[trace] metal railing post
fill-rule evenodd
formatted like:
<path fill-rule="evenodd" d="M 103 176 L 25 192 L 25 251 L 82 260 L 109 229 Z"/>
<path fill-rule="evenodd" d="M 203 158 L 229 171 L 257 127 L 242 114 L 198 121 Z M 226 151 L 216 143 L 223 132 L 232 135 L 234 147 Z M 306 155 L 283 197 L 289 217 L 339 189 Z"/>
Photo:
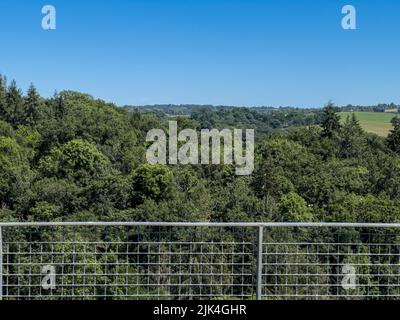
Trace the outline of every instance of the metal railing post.
<path fill-rule="evenodd" d="M 257 258 L 257 277 L 256 282 L 257 280 L 256 287 L 257 290 L 256 295 L 256 299 L 261 301 L 262 297 L 262 283 L 263 263 L 263 235 L 264 227 L 259 225 L 258 230 L 258 237 Z"/>
<path fill-rule="evenodd" d="M 3 300 L 3 241 L 2 226 L 0 226 L 0 300 Z"/>

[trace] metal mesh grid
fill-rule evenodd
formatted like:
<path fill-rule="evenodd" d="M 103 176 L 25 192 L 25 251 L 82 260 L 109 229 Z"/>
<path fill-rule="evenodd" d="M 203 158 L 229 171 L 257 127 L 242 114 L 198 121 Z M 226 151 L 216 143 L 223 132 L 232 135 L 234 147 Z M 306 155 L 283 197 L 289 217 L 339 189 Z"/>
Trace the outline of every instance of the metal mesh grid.
<path fill-rule="evenodd" d="M 365 228 L 359 227 L 347 228 L 339 227 L 331 228 L 321 227 L 319 228 L 268 228 L 264 230 L 265 238 L 263 246 L 264 253 L 263 264 L 263 298 L 268 299 L 363 299 L 400 299 L 400 275 L 399 228 Z"/>
<path fill-rule="evenodd" d="M 187 299 L 394 299 L 400 298 L 400 268 L 399 225 L 351 224 L 287 224 L 283 223 L 249 224 L 163 223 L 46 223 L 37 224 L 0 223 L 0 298 L 12 300 L 21 299 Z"/>
<path fill-rule="evenodd" d="M 71 227 L 33 227 L 3 228 L 3 298 L 14 299 L 208 299 L 220 297 L 231 298 L 235 297 L 244 299 L 253 296 L 253 287 L 254 243 L 246 235 L 247 229 L 239 228 L 224 228 L 190 227 L 181 228 L 152 226 L 144 227 L 126 227 L 110 226 L 84 227 L 75 226 Z M 51 278 L 54 273 L 55 285 L 51 287 Z"/>

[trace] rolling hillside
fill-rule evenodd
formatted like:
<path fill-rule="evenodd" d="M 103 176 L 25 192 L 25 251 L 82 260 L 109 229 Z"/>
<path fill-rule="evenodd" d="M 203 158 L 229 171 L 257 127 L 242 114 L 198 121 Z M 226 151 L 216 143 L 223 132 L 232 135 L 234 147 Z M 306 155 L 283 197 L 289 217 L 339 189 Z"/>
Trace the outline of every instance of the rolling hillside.
<path fill-rule="evenodd" d="M 391 124 L 390 122 L 392 118 L 396 116 L 396 114 L 390 113 L 366 112 L 355 112 L 357 118 L 364 129 L 368 132 L 374 133 L 380 136 L 386 137 L 391 129 Z M 347 116 L 353 114 L 350 112 L 343 112 L 339 114 L 342 116 L 342 121 L 346 121 L 345 120 Z"/>

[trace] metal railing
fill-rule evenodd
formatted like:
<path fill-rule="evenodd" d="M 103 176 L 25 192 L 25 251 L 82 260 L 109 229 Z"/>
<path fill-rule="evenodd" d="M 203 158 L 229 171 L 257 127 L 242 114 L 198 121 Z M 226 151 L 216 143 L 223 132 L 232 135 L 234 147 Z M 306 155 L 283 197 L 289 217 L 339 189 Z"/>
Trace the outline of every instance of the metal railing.
<path fill-rule="evenodd" d="M 12 300 L 17 299 L 281 299 L 400 299 L 400 224 L 312 223 L 174 223 L 54 222 L 50 223 L 0 223 L 0 299 Z"/>

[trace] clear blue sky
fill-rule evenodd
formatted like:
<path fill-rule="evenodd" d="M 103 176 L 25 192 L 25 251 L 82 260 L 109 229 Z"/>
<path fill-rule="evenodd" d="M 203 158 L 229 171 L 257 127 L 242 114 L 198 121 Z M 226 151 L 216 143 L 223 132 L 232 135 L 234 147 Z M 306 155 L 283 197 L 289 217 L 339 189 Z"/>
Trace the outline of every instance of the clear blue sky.
<path fill-rule="evenodd" d="M 317 0 L 96 0 L 46 0 L 0 0 L 0 72 L 16 80 L 24 90 L 33 81 L 44 96 L 50 96 L 57 90 L 70 89 L 90 93 L 97 97 L 120 104 L 191 103 L 258 106 L 256 105 L 285 105 L 318 107 L 331 100 L 338 104 L 373 104 L 381 102 L 400 102 L 400 0 L 394 0 Z M 44 31 L 41 27 L 41 7 L 47 4 L 53 4 L 57 10 L 57 31 Z M 346 31 L 341 28 L 341 7 L 347 4 L 353 4 L 357 10 L 357 31 Z"/>

